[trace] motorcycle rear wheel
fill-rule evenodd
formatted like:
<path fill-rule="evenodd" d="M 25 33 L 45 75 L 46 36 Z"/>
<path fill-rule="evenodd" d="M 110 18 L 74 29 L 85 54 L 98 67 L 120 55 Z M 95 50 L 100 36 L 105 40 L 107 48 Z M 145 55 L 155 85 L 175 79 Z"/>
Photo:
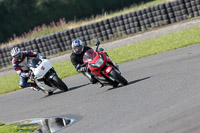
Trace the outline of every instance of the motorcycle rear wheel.
<path fill-rule="evenodd" d="M 55 75 L 52 80 L 54 81 L 52 83 L 59 89 L 64 92 L 69 90 L 68 89 L 68 88 L 66 84 L 56 75 Z"/>
<path fill-rule="evenodd" d="M 128 83 L 128 82 L 122 75 L 115 71 L 117 70 L 113 69 L 110 71 L 110 76 L 117 80 L 118 82 L 124 85 L 127 85 Z"/>

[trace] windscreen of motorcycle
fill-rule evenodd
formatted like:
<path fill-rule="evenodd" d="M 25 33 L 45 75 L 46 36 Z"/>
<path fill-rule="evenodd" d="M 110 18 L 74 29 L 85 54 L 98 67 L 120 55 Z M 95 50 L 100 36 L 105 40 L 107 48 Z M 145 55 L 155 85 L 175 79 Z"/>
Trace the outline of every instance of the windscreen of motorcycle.
<path fill-rule="evenodd" d="M 42 61 L 38 58 L 33 58 L 35 59 L 30 60 L 28 64 L 29 64 L 29 67 L 36 68 L 40 65 Z"/>
<path fill-rule="evenodd" d="M 96 57 L 96 51 L 95 53 L 93 49 L 90 49 L 86 51 L 83 57 L 83 61 L 90 62 Z"/>

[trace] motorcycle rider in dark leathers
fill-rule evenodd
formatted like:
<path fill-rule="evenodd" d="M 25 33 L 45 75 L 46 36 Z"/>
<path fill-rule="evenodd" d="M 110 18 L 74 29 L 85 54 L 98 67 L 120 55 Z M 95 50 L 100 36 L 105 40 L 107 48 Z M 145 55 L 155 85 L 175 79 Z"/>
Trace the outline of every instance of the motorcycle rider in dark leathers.
<path fill-rule="evenodd" d="M 79 39 L 77 39 L 73 41 L 72 44 L 72 52 L 70 56 L 71 61 L 77 72 L 80 72 L 89 79 L 92 84 L 94 84 L 98 82 L 98 80 L 94 77 L 86 66 L 84 66 L 80 67 L 81 64 L 83 64 L 83 58 L 84 54 L 87 50 L 91 49 L 90 47 L 86 46 L 84 46 L 82 41 Z"/>

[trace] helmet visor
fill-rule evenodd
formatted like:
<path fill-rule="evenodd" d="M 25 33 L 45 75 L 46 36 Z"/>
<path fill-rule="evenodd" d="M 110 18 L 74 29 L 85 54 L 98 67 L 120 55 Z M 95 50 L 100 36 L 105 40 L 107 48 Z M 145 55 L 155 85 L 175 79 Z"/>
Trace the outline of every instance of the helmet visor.
<path fill-rule="evenodd" d="M 15 61 L 16 60 L 20 60 L 21 58 L 21 53 L 18 53 L 18 54 L 14 56 Z"/>
<path fill-rule="evenodd" d="M 80 54 L 82 52 L 83 46 L 81 45 L 77 45 L 79 46 L 74 47 L 74 51 L 78 54 Z"/>

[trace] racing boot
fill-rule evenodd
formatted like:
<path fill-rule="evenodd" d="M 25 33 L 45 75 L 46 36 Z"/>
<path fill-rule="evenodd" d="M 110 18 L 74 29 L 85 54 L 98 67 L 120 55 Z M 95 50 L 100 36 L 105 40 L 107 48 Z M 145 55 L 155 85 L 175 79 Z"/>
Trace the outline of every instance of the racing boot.
<path fill-rule="evenodd" d="M 84 72 L 83 75 L 87 77 L 93 85 L 94 84 L 95 84 L 99 81 L 89 72 Z"/>
<path fill-rule="evenodd" d="M 105 86 L 103 84 L 99 82 L 99 87 L 101 88 Z"/>
<path fill-rule="evenodd" d="M 30 88 L 35 91 L 39 91 L 41 89 L 34 83 L 30 83 Z"/>
<path fill-rule="evenodd" d="M 119 84 L 120 83 L 116 82 L 113 84 L 113 88 L 117 88 Z"/>

